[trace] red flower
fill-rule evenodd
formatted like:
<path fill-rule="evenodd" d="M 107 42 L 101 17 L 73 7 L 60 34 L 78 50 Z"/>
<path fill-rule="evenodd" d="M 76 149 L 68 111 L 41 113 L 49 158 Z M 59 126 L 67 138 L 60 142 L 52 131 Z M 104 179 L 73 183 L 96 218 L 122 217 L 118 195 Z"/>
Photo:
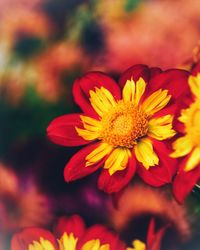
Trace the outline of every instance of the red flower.
<path fill-rule="evenodd" d="M 147 242 L 146 244 L 139 240 L 135 240 L 132 242 L 133 246 L 133 248 L 127 248 L 127 250 L 160 250 L 160 247 L 161 241 L 165 232 L 166 228 L 167 227 L 164 227 L 160 229 L 156 232 L 155 231 L 155 223 L 154 219 L 151 219 L 148 230 L 147 237 Z"/>
<path fill-rule="evenodd" d="M 160 186 L 170 182 L 176 170 L 176 161 L 168 156 L 169 151 L 167 144 L 162 141 L 174 136 L 175 132 L 172 128 L 172 122 L 176 99 L 182 96 L 187 87 L 186 81 L 188 76 L 186 71 L 172 69 L 164 72 L 157 68 L 149 68 L 144 65 L 135 65 L 123 73 L 119 80 L 119 86 L 115 81 L 105 74 L 98 72 L 90 72 L 83 77 L 76 80 L 73 87 L 73 93 L 76 103 L 80 106 L 84 113 L 82 114 L 72 114 L 61 116 L 52 121 L 47 129 L 48 138 L 55 143 L 65 146 L 71 146 L 88 145 L 75 154 L 67 164 L 65 168 L 64 175 L 66 181 L 72 181 L 90 174 L 103 166 L 103 170 L 99 178 L 98 184 L 99 188 L 109 193 L 116 192 L 127 185 L 137 171 L 138 175 L 147 183 L 153 186 Z"/>
<path fill-rule="evenodd" d="M 86 229 L 83 221 L 78 215 L 74 215 L 69 218 L 63 217 L 60 218 L 54 230 L 54 234 L 46 230 L 39 228 L 27 228 L 18 233 L 13 236 L 11 243 L 11 250 L 68 250 L 89 250 L 93 249 L 98 250 L 125 250 L 125 245 L 114 234 L 109 231 L 103 226 L 99 225 L 95 225 L 87 229 Z"/>
<path fill-rule="evenodd" d="M 181 136 L 173 143 L 173 147 L 174 151 L 171 155 L 172 157 L 177 158 L 182 157 L 179 161 L 179 170 L 174 180 L 173 187 L 173 192 L 175 197 L 179 202 L 183 202 L 186 197 L 190 192 L 200 178 L 200 65 L 197 65 L 193 70 L 191 75 L 188 80 L 191 92 L 186 94 L 182 101 L 180 111 L 175 120 L 175 125 L 177 130 Z"/>

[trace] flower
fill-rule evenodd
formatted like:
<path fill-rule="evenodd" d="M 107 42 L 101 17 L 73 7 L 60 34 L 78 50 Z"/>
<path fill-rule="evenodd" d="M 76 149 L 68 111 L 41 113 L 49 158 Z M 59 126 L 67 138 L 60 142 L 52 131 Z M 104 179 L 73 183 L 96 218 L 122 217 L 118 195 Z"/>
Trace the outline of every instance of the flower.
<path fill-rule="evenodd" d="M 29 226 L 43 226 L 48 224 L 53 220 L 52 212 L 50 206 L 50 201 L 48 197 L 39 191 L 35 183 L 31 179 L 30 177 L 21 179 L 12 169 L 3 163 L 0 162 L 0 222 L 0 234 L 5 233 L 10 233 L 22 227 Z"/>
<path fill-rule="evenodd" d="M 65 43 L 61 42 L 56 44 L 53 46 L 47 49 L 42 53 L 34 60 L 33 69 L 35 71 L 36 79 L 36 89 L 40 96 L 41 96 L 46 100 L 54 102 L 58 101 L 64 91 L 64 84 L 62 84 L 63 79 L 63 73 L 72 71 L 76 66 L 78 64 L 81 53 L 80 49 L 73 45 L 72 43 L 66 42 Z M 67 54 L 67 59 L 66 57 Z"/>
<path fill-rule="evenodd" d="M 169 152 L 167 143 L 161 142 L 174 136 L 175 132 L 172 127 L 173 114 L 176 109 L 175 100 L 181 96 L 187 88 L 186 81 L 188 74 L 186 71 L 178 70 L 170 70 L 163 72 L 157 68 L 149 68 L 144 65 L 135 65 L 123 73 L 119 80 L 119 86 L 115 81 L 105 74 L 98 72 L 90 72 L 83 77 L 75 81 L 73 88 L 74 98 L 76 102 L 83 110 L 84 114 L 70 114 L 61 116 L 53 120 L 47 128 L 47 134 L 49 139 L 57 144 L 68 146 L 88 145 L 73 156 L 65 167 L 64 176 L 67 182 L 83 177 L 95 171 L 103 165 L 103 170 L 99 178 L 98 184 L 99 188 L 109 193 L 116 192 L 128 184 L 134 175 L 136 171 L 143 180 L 147 183 L 154 186 L 160 186 L 170 182 L 176 170 L 176 161 L 168 156 Z"/>
<path fill-rule="evenodd" d="M 187 207 L 177 203 L 173 196 L 169 192 L 169 188 L 167 187 L 163 189 L 156 189 L 142 183 L 135 182 L 134 185 L 129 185 L 125 190 L 114 195 L 115 206 L 110 206 L 109 213 L 108 217 L 112 226 L 113 230 L 120 232 L 121 235 L 126 235 L 126 232 L 136 231 L 139 223 L 140 227 L 140 231 L 142 230 L 144 221 L 143 218 L 148 218 L 153 216 L 157 220 L 171 225 L 168 234 L 174 237 L 171 242 L 169 242 L 167 249 L 172 249 L 172 244 L 181 245 L 187 242 L 191 239 L 192 233 L 192 222 L 190 217 L 189 212 Z"/>
<path fill-rule="evenodd" d="M 154 219 L 151 219 L 148 230 L 147 237 L 147 242 L 146 244 L 139 240 L 135 240 L 132 242 L 133 248 L 127 248 L 127 250 L 159 250 L 160 248 L 161 241 L 165 232 L 166 228 L 167 227 L 164 227 L 160 229 L 156 232 L 155 231 L 155 223 Z"/>
<path fill-rule="evenodd" d="M 186 197 L 200 178 L 200 77 L 199 64 L 193 70 L 192 74 L 189 78 L 188 81 L 191 92 L 191 95 L 187 94 L 183 100 L 182 104 L 182 108 L 178 117 L 175 121 L 177 130 L 181 136 L 175 140 L 172 146 L 174 151 L 170 156 L 176 158 L 182 157 L 179 163 L 179 170 L 175 178 L 173 185 L 173 192 L 176 198 L 179 202 L 183 202 Z"/>
<path fill-rule="evenodd" d="M 130 1 L 122 0 L 120 1 L 98 1 L 97 8 L 98 20 L 104 31 L 104 36 L 106 51 L 99 56 L 98 60 L 94 60 L 93 67 L 97 67 L 97 66 L 112 72 L 119 72 L 124 66 L 124 69 L 130 65 L 130 63 L 146 63 L 150 65 L 158 65 L 163 68 L 173 67 L 177 67 L 177 65 L 182 65 L 185 60 L 191 53 L 195 44 L 198 40 L 200 35 L 198 23 L 199 24 L 198 1 L 194 1 L 188 6 L 188 0 L 174 1 L 145 1 L 145 5 L 142 1 Z M 131 2 L 136 7 L 127 11 L 125 6 Z M 177 51 L 175 44 L 179 44 L 179 48 Z M 172 17 L 172 16 L 176 16 L 176 22 Z M 176 15 L 177 11 L 180 15 Z M 193 18 L 193 22 L 189 21 Z M 162 54 L 165 56 L 160 56 Z"/>
<path fill-rule="evenodd" d="M 39 249 L 48 250 L 89 250 L 93 249 L 98 250 L 115 250 L 117 249 L 121 250 L 125 250 L 125 245 L 114 234 L 109 231 L 103 226 L 99 225 L 95 225 L 87 229 L 85 227 L 83 220 L 78 215 L 74 215 L 69 218 L 63 217 L 59 219 L 54 231 L 54 234 L 46 230 L 39 228 L 27 228 L 18 233 L 13 236 L 11 243 L 11 250 L 35 250 Z"/>
<path fill-rule="evenodd" d="M 37 9 L 30 9 L 23 6 L 19 6 L 13 10 L 12 8 L 8 8 L 2 16 L 2 20 L 3 20 L 0 26 L 0 30 L 2 34 L 1 38 L 1 42 L 2 42 L 7 45 L 10 50 L 12 50 L 19 38 L 24 37 L 37 37 L 43 39 L 45 39 L 49 37 L 53 30 L 51 29 L 53 28 L 52 24 L 45 13 L 42 12 Z"/>

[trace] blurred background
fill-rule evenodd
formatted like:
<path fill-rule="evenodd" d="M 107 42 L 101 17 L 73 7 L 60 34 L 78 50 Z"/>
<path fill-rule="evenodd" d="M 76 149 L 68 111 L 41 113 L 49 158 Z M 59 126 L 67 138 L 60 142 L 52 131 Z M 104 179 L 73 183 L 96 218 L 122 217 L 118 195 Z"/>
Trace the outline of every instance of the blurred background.
<path fill-rule="evenodd" d="M 66 148 L 54 145 L 47 141 L 45 130 L 51 120 L 60 115 L 79 111 L 78 107 L 74 104 L 71 89 L 74 80 L 86 72 L 92 70 L 104 71 L 117 79 L 120 73 L 131 65 L 141 63 L 166 69 L 174 67 L 189 69 L 191 65 L 199 60 L 200 20 L 200 7 L 199 0 L 49 0 L 0 0 L 0 250 L 10 249 L 9 242 L 13 233 L 26 226 L 39 226 L 50 229 L 58 216 L 77 213 L 83 216 L 88 226 L 97 223 L 103 223 L 118 232 L 123 240 L 129 245 L 135 237 L 145 241 L 147 229 L 150 218 L 154 216 L 158 227 L 167 223 L 171 223 L 163 242 L 162 249 L 167 250 L 199 250 L 200 242 L 200 196 L 198 190 L 194 190 L 183 206 L 177 204 L 170 195 L 170 186 L 159 189 L 150 188 L 136 179 L 130 187 L 118 197 L 119 203 L 118 209 L 114 207 L 112 201 L 115 197 L 109 197 L 97 189 L 96 184 L 98 173 L 73 183 L 68 184 L 64 182 L 63 171 L 65 164 L 79 148 Z"/>

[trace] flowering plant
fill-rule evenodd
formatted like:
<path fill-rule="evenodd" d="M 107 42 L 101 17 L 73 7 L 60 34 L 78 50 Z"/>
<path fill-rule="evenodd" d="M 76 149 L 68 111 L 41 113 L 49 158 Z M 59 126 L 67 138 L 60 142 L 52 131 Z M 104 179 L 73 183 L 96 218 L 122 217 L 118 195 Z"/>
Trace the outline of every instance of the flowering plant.
<path fill-rule="evenodd" d="M 73 88 L 73 93 L 75 101 L 81 108 L 84 113 L 78 114 L 69 114 L 58 117 L 51 122 L 47 129 L 48 138 L 55 143 L 64 146 L 74 146 L 87 145 L 72 157 L 65 167 L 64 176 L 66 181 L 72 181 L 90 174 L 103 166 L 98 182 L 98 187 L 108 193 L 117 192 L 127 185 L 136 173 L 147 183 L 153 186 L 158 187 L 171 182 L 174 175 L 177 169 L 177 160 L 170 157 L 170 140 L 176 133 L 172 126 L 173 119 L 179 101 L 188 89 L 187 81 L 188 75 L 187 71 L 175 69 L 162 71 L 158 68 L 150 68 L 144 65 L 135 65 L 124 72 L 121 76 L 118 84 L 111 78 L 105 74 L 98 72 L 90 72 L 75 81 Z"/>

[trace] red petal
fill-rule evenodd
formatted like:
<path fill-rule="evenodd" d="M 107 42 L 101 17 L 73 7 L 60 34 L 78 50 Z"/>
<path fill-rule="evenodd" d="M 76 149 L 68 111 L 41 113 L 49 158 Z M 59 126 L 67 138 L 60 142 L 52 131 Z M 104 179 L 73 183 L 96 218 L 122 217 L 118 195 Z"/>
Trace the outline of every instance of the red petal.
<path fill-rule="evenodd" d="M 151 75 L 150 70 L 146 65 L 138 64 L 131 67 L 121 74 L 119 81 L 120 86 L 123 88 L 124 84 L 125 86 L 126 81 L 131 79 L 132 77 L 134 81 L 137 81 L 141 76 L 147 83 L 149 80 Z M 155 74 L 155 69 L 154 72 Z"/>
<path fill-rule="evenodd" d="M 47 129 L 47 135 L 50 140 L 56 144 L 62 145 L 65 146 L 75 146 L 84 145 L 89 143 L 92 141 L 87 141 L 82 138 L 82 137 L 78 135 L 75 129 L 76 126 L 80 128 L 82 128 L 82 122 L 80 118 L 80 114 L 68 114 L 56 118 L 50 123 Z"/>
<path fill-rule="evenodd" d="M 136 162 L 134 157 L 131 157 L 125 170 L 119 171 L 118 171 L 114 174 L 111 177 L 110 175 L 108 171 L 109 170 L 104 169 L 101 174 L 98 180 L 98 185 L 99 189 L 100 189 L 107 193 L 111 193 L 120 191 L 123 188 L 128 184 L 134 175 L 136 170 Z"/>
<path fill-rule="evenodd" d="M 150 81 L 149 88 L 149 92 L 154 93 L 152 92 L 156 91 L 161 88 L 164 89 L 168 89 L 170 94 L 172 95 L 172 103 L 173 101 L 177 101 L 176 99 L 180 97 L 184 94 L 188 92 L 189 92 L 188 80 L 189 72 L 183 70 L 175 69 L 170 69 L 156 76 Z"/>
<path fill-rule="evenodd" d="M 169 157 L 169 155 L 171 152 L 169 148 L 167 147 L 167 143 L 162 142 L 155 140 L 152 139 L 153 143 L 154 150 L 158 156 L 159 158 L 159 165 L 157 166 L 152 167 L 151 166 L 149 170 L 146 170 L 140 163 L 137 171 L 139 176 L 143 179 L 143 181 L 150 185 L 157 187 L 161 186 L 172 181 L 172 177 L 173 177 L 177 169 L 177 160 Z"/>
<path fill-rule="evenodd" d="M 32 241 L 39 241 L 40 239 L 40 237 L 51 242 L 55 248 L 55 250 L 57 250 L 57 243 L 55 238 L 49 231 L 38 228 L 27 228 L 18 233 L 16 233 L 13 237 L 11 241 L 11 250 L 27 250 L 29 245 L 30 244 L 34 242 Z"/>
<path fill-rule="evenodd" d="M 157 232 L 155 232 L 155 223 L 154 219 L 151 219 L 150 224 L 148 229 L 147 240 L 147 245 L 148 249 L 155 250 L 160 250 L 161 241 L 163 237 L 166 230 L 167 226 L 166 226 L 162 228 Z"/>
<path fill-rule="evenodd" d="M 92 173 L 102 166 L 104 161 L 104 159 L 103 159 L 95 164 L 87 167 L 85 166 L 86 162 L 85 157 L 90 153 L 96 148 L 100 145 L 101 142 L 97 142 L 87 146 L 77 152 L 70 160 L 66 165 L 64 171 L 64 177 L 66 182 L 69 182 L 86 176 Z"/>
<path fill-rule="evenodd" d="M 88 229 L 84 236 L 78 243 L 77 250 L 81 250 L 83 245 L 87 242 L 91 240 L 94 240 L 99 239 L 101 245 L 106 244 L 110 244 L 110 250 L 117 250 L 115 249 L 121 250 L 125 250 L 125 245 L 119 239 L 119 238 L 109 231 L 108 232 L 107 228 L 101 225 L 95 225 Z"/>
<path fill-rule="evenodd" d="M 176 176 L 173 183 L 173 193 L 175 197 L 178 202 L 183 203 L 183 202 L 187 196 L 192 190 L 193 188 L 200 178 L 200 166 L 199 166 L 192 170 L 187 172 L 186 173 L 183 169 L 187 160 L 190 155 L 190 154 L 181 162 L 180 169 L 180 170 Z"/>
<path fill-rule="evenodd" d="M 152 78 L 161 73 L 162 73 L 162 70 L 160 68 L 154 67 L 155 68 L 150 68 L 150 78 Z"/>
<path fill-rule="evenodd" d="M 68 234 L 73 233 L 76 238 L 77 236 L 79 240 L 85 232 L 85 226 L 84 222 L 81 217 L 77 215 L 74 215 L 68 218 L 63 216 L 64 217 L 59 218 L 59 219 L 54 229 L 55 234 L 57 238 L 60 238 L 64 233 L 65 232 Z"/>
<path fill-rule="evenodd" d="M 73 93 L 75 102 L 77 103 L 84 112 L 84 113 L 89 114 L 97 115 L 95 111 L 92 107 L 89 100 L 89 90 L 94 90 L 96 86 L 97 87 L 99 88 L 103 86 L 105 88 L 109 90 L 115 98 L 117 100 L 121 98 L 121 92 L 119 87 L 114 80 L 105 74 L 100 72 L 89 72 L 84 76 L 76 80 L 73 86 Z"/>

